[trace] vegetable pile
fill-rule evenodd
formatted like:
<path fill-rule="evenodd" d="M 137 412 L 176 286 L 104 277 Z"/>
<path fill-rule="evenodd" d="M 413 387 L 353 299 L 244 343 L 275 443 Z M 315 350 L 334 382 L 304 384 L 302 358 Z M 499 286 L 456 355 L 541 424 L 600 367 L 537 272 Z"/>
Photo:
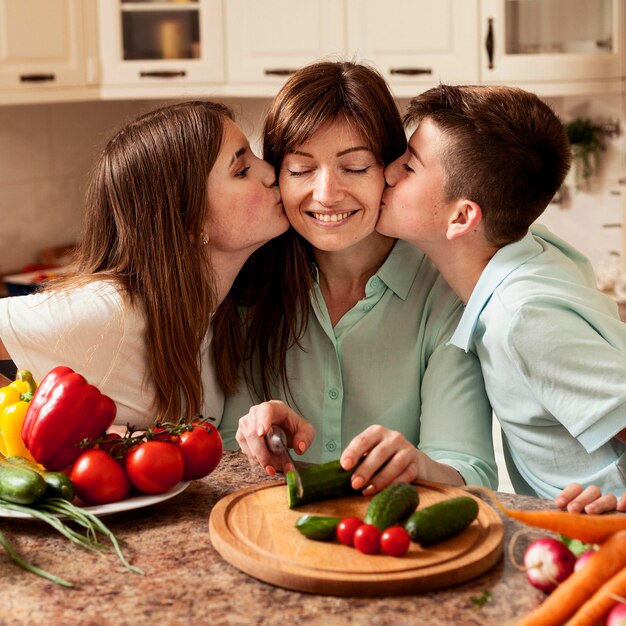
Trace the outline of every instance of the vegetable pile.
<path fill-rule="evenodd" d="M 71 501 L 77 496 L 80 504 L 101 505 L 123 500 L 134 490 L 151 495 L 168 492 L 181 481 L 205 477 L 216 468 L 222 456 L 222 440 L 216 428 L 200 415 L 190 424 L 183 421 L 161 423 L 139 434 L 129 425 L 124 435 L 106 432 L 116 416 L 116 404 L 69 367 L 56 367 L 46 375 L 38 386 L 28 371 L 21 371 L 16 381 L 0 389 L 0 509 L 25 513 L 47 523 L 70 540 L 87 549 L 98 552 L 105 549 L 97 535 L 107 537 L 126 567 L 143 574 L 124 559 L 115 536 L 99 519 Z M 13 561 L 32 572 L 65 586 L 72 586 L 66 581 L 26 562 L 0 531 L 0 544 Z M 64 516 L 83 530 L 77 531 L 60 520 L 58 516 Z"/>

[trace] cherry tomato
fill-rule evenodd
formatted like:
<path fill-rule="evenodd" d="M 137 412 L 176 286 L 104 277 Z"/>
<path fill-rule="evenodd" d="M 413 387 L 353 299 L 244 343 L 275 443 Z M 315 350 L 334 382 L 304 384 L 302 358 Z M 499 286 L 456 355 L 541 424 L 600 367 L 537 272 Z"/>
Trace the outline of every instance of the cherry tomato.
<path fill-rule="evenodd" d="M 128 452 L 125 462 L 126 472 L 131 483 L 140 491 L 151 494 L 159 494 L 170 490 L 183 478 L 184 463 L 182 453 L 176 445 L 159 441 L 147 441 L 136 446 Z"/>
<path fill-rule="evenodd" d="M 380 538 L 381 534 L 378 528 L 371 524 L 361 524 L 356 530 L 354 534 L 354 546 L 361 552 L 367 554 L 375 554 L 379 552 L 380 546 Z"/>
<path fill-rule="evenodd" d="M 409 548 L 410 544 L 410 537 L 406 530 L 400 526 L 391 526 L 384 530 L 381 536 L 380 545 L 383 552 L 391 556 L 399 557 L 405 555 Z"/>
<path fill-rule="evenodd" d="M 202 478 L 210 474 L 217 466 L 221 459 L 223 450 L 222 439 L 215 427 L 205 423 L 195 423 L 192 431 L 183 432 L 178 439 L 177 444 L 184 458 L 184 468 L 183 479 L 189 480 Z"/>
<path fill-rule="evenodd" d="M 120 450 L 121 446 L 119 445 L 122 439 L 121 435 L 117 433 L 112 432 L 105 434 L 102 439 L 106 440 L 99 444 L 99 448 L 110 454 L 111 456 L 116 457 L 116 451 Z"/>
<path fill-rule="evenodd" d="M 70 479 L 79 498 L 87 505 L 105 504 L 122 500 L 127 496 L 130 489 L 130 484 L 122 466 L 104 450 L 98 449 L 91 449 L 82 453 L 73 465 L 70 475 Z"/>
<path fill-rule="evenodd" d="M 350 515 L 349 517 L 343 518 L 338 525 L 336 531 L 336 536 L 341 543 L 347 546 L 354 546 L 354 535 L 356 531 L 364 522 L 360 519 Z"/>

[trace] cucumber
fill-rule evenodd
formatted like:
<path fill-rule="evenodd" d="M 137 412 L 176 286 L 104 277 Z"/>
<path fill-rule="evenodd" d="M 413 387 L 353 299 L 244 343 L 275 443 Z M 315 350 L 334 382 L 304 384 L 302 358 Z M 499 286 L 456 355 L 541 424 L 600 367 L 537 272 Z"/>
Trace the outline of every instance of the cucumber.
<path fill-rule="evenodd" d="M 43 478 L 46 485 L 46 489 L 44 493 L 44 498 L 61 498 L 70 501 L 74 498 L 74 490 L 69 476 L 61 472 L 48 471 L 39 467 L 37 464 L 21 456 L 12 456 L 7 459 L 11 464 L 20 467 L 24 467 L 37 473 Z"/>
<path fill-rule="evenodd" d="M 423 546 L 428 546 L 448 539 L 458 534 L 468 527 L 478 515 L 479 510 L 478 503 L 472 497 L 461 496 L 442 501 L 415 512 L 408 520 L 405 525 L 405 529 L 408 533 L 412 541 L 416 542 Z"/>
<path fill-rule="evenodd" d="M 43 478 L 36 472 L 26 468 L 17 466 L 8 462 L 5 457 L 0 456 L 0 498 L 7 501 L 18 504 L 27 505 L 33 504 L 43 497 L 46 488 L 46 484 Z"/>
<path fill-rule="evenodd" d="M 323 516 L 306 514 L 297 519 L 295 526 L 299 532 L 309 539 L 320 541 L 330 541 L 335 537 L 336 529 L 342 518 L 337 517 Z"/>
<path fill-rule="evenodd" d="M 378 529 L 382 531 L 389 527 L 406 518 L 414 512 L 418 505 L 419 499 L 417 489 L 413 486 L 407 483 L 396 483 L 388 486 L 373 497 L 369 505 L 363 523 L 375 525 Z"/>
<path fill-rule="evenodd" d="M 338 459 L 324 464 L 306 467 L 299 470 L 304 492 L 302 497 L 298 497 L 296 477 L 293 471 L 287 471 L 286 478 L 288 497 L 288 507 L 292 509 L 303 504 L 343 495 L 355 493 L 351 486 L 351 477 L 355 467 L 348 471 L 342 469 Z"/>

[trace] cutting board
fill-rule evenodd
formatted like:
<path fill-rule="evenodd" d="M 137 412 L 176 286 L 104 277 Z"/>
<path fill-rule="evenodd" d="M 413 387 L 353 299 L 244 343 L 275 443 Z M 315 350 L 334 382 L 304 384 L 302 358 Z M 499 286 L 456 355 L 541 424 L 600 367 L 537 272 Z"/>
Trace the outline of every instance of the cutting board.
<path fill-rule="evenodd" d="M 307 539 L 294 527 L 297 519 L 304 513 L 343 517 L 351 515 L 363 518 L 370 500 L 360 495 L 348 496 L 311 503 L 290 511 L 287 505 L 287 486 L 283 483 L 271 483 L 251 487 L 235 492 L 221 499 L 212 510 L 209 522 L 210 537 L 215 548 L 225 560 L 249 575 L 273 585 L 304 592 L 342 596 L 383 596 L 413 593 L 453 586 L 477 576 L 491 568 L 501 558 L 504 532 L 502 521 L 494 509 L 478 498 L 479 516 L 462 534 L 425 549 L 413 543 L 405 556 L 367 555 L 337 542 L 320 542 Z M 461 495 L 474 497 L 463 489 L 432 483 L 417 484 L 421 508 L 442 500 Z"/>

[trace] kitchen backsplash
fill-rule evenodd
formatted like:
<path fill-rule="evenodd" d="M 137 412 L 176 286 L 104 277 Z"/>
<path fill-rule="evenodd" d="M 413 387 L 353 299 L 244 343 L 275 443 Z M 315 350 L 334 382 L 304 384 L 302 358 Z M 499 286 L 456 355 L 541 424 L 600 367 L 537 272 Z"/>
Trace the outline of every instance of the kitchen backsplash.
<path fill-rule="evenodd" d="M 163 103 L 159 101 L 107 101 L 95 102 L 0 107 L 0 213 L 2 220 L 0 231 L 0 275 L 13 272 L 34 261 L 39 250 L 72 242 L 79 236 L 83 197 L 88 171 L 99 150 L 112 132 L 127 120 Z M 621 225 L 626 205 L 626 185 L 618 185 L 618 179 L 626 177 L 626 117 L 624 101 L 618 95 L 591 99 L 562 98 L 550 102 L 563 119 L 588 116 L 594 119 L 620 119 L 622 135 L 607 142 L 602 169 L 588 191 L 577 191 L 570 187 L 561 204 L 551 204 L 540 220 L 586 253 L 595 265 L 599 265 L 611 250 L 621 252 L 624 238 Z M 254 150 L 259 153 L 262 120 L 269 101 L 262 99 L 225 100 L 234 110 L 238 121 L 249 136 Z M 407 100 L 399 100 L 402 109 Z"/>

